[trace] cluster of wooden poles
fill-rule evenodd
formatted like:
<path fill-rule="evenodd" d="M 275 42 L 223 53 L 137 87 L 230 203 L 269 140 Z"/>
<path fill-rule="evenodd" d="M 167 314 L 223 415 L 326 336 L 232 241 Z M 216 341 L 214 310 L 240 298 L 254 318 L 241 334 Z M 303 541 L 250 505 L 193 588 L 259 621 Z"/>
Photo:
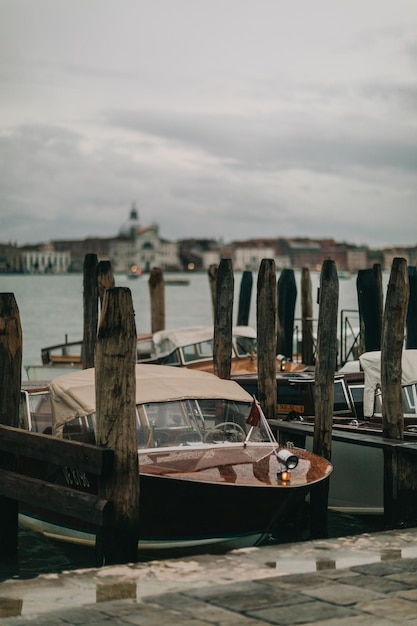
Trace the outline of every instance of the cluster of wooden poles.
<path fill-rule="evenodd" d="M 114 467 L 112 480 L 106 482 L 102 497 L 114 503 L 118 546 L 113 553 L 114 563 L 135 559 L 137 547 L 137 530 L 139 511 L 139 490 L 135 428 L 135 373 L 137 338 L 134 310 L 130 288 L 115 286 L 110 264 L 105 262 L 98 263 L 96 255 L 86 255 L 84 267 L 84 308 L 83 367 L 96 367 L 96 386 L 97 444 L 114 450 Z M 315 403 L 314 452 L 331 461 L 331 454 L 335 367 L 337 360 L 337 326 L 339 287 L 338 273 L 334 261 L 328 260 L 322 265 L 318 298 L 319 309 L 315 363 Z M 397 258 L 393 261 L 387 292 L 381 331 L 383 416 L 384 437 L 403 438 L 403 418 L 401 402 L 401 360 L 409 296 L 408 270 L 405 259 Z M 258 384 L 259 401 L 267 418 L 274 418 L 277 399 L 276 370 L 277 339 L 279 331 L 276 269 L 274 259 L 264 259 L 260 265 L 257 281 L 256 313 Z M 13 294 L 2 293 L 0 299 L 0 424 L 17 428 L 19 424 L 19 402 L 22 362 L 22 334 L 18 309 Z M 234 279 L 231 259 L 222 259 L 218 267 L 211 269 L 211 279 L 214 325 L 214 373 L 223 378 L 230 378 L 231 368 Z M 317 490 L 311 501 L 312 530 L 315 536 L 325 535 L 327 526 L 326 522 L 328 485 L 322 491 Z M 150 291 L 160 305 L 152 308 L 152 331 L 164 326 L 164 305 L 160 269 L 150 275 Z M 306 271 L 303 275 L 303 338 L 311 337 L 312 312 L 310 275 Z M 248 309 L 247 298 L 242 297 L 239 307 L 238 324 L 244 324 Z M 0 468 L 13 462 L 4 451 L 0 457 Z M 308 363 L 312 346 L 306 340 L 306 352 L 302 355 Z M 102 310 L 98 316 L 98 301 Z M 17 508 L 12 514 L 17 516 Z"/>

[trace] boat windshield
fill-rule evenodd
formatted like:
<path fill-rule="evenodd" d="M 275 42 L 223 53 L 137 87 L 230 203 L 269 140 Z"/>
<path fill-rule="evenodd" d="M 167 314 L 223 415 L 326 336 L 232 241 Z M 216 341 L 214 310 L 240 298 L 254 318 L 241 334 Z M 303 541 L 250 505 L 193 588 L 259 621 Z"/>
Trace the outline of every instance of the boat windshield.
<path fill-rule="evenodd" d="M 232 441 L 243 441 L 246 437 L 249 428 L 246 421 L 251 409 L 251 403 L 208 399 L 192 400 L 183 400 L 159 403 L 150 403 L 139 406 L 139 429 L 138 444 L 147 447 L 156 447 L 183 444 L 199 441 L 227 440 Z"/>
<path fill-rule="evenodd" d="M 257 353 L 257 342 L 256 337 L 235 336 L 235 343 L 236 351 L 238 356 L 255 356 Z"/>

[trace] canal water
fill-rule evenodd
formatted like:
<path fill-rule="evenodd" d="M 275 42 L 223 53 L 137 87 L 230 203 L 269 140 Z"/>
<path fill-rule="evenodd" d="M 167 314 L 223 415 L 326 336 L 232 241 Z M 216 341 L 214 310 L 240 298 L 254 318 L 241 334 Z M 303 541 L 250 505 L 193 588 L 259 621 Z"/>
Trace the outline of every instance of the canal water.
<path fill-rule="evenodd" d="M 40 574 L 59 573 L 70 570 L 96 567 L 94 548 L 67 543 L 51 539 L 31 530 L 20 528 L 18 540 L 18 557 L 5 562 L 0 562 L 0 582 L 11 579 L 31 579 Z M 366 533 L 374 533 L 384 530 L 382 516 L 355 516 L 328 511 L 328 538 L 344 537 Z M 301 542 L 309 540 L 308 512 L 304 519 L 294 519 L 280 530 L 280 538 L 270 538 L 267 545 L 299 542 L 302 551 Z M 145 557 L 139 556 L 141 561 L 152 560 L 159 558 L 179 557 L 185 553 L 177 552 L 163 555 L 152 554 Z"/>
<path fill-rule="evenodd" d="M 79 274 L 60 276 L 55 275 L 47 276 L 9 275 L 0 277 L 0 293 L 14 293 L 20 315 L 23 338 L 23 366 L 41 363 L 41 348 L 60 343 L 67 337 L 67 341 L 77 341 L 83 337 L 83 276 Z M 54 541 L 31 531 L 20 529 L 18 558 L 7 563 L 0 563 L 0 581 L 12 578 L 32 578 L 41 573 L 55 573 L 67 570 L 94 567 L 95 563 L 94 549 Z M 166 286 L 166 328 L 195 325 L 212 325 L 212 304 L 207 273 L 175 276 L 189 279 L 189 285 Z M 383 520 L 379 517 L 358 517 L 329 512 L 328 533 L 330 538 L 383 530 Z M 133 281 L 124 276 L 116 276 L 116 285 L 129 287 L 132 293 L 137 332 L 150 332 L 150 305 L 148 281 L 146 277 Z M 273 539 L 277 544 L 308 540 L 309 531 L 308 523 L 294 520 L 281 531 L 279 539 Z M 339 283 L 339 311 L 347 309 L 357 310 L 356 278 L 352 277 Z M 254 275 L 253 289 L 249 324 L 256 329 L 256 275 Z M 321 274 L 312 271 L 313 302 Z M 236 274 L 235 279 L 235 293 L 234 302 L 238 304 L 241 274 Z M 300 272 L 296 272 L 296 285 L 301 293 Z M 300 296 L 297 297 L 296 317 L 300 317 Z M 316 302 L 313 317 L 317 318 L 318 312 Z M 383 279 L 386 285 L 389 276 L 385 272 Z M 235 304 L 233 318 L 237 317 L 237 304 Z M 25 380 L 25 371 L 21 375 Z"/>

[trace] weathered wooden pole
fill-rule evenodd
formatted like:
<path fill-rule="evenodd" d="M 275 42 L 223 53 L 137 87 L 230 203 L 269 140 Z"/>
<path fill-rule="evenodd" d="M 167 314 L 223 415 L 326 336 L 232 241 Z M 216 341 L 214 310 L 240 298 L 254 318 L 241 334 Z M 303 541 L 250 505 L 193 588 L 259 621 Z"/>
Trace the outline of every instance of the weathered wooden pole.
<path fill-rule="evenodd" d="M 149 282 L 149 288 L 151 307 L 151 332 L 155 333 L 161 330 L 165 330 L 165 283 L 163 273 L 161 269 L 157 267 L 151 269 L 148 284 Z"/>
<path fill-rule="evenodd" d="M 19 402 L 21 386 L 22 352 L 22 334 L 19 310 L 13 293 L 0 293 L 0 424 L 17 428 L 19 424 Z M 17 555 L 18 545 L 18 501 L 0 496 L 0 559 L 5 559 Z M 16 468 L 16 459 L 14 455 L 0 453 L 0 465 L 2 469 L 12 470 Z"/>
<path fill-rule="evenodd" d="M 282 270 L 277 285 L 278 318 L 281 330 L 277 344 L 277 353 L 285 356 L 288 361 L 293 361 L 293 345 L 294 325 L 295 309 L 297 294 L 297 290 L 294 271 L 293 269 L 288 268 Z"/>
<path fill-rule="evenodd" d="M 276 373 L 276 348 L 277 326 L 277 290 L 275 261 L 271 259 L 263 259 L 260 266 L 257 283 L 257 352 L 258 374 L 258 398 L 267 419 L 276 419 L 277 390 Z"/>
<path fill-rule="evenodd" d="M 104 298 L 96 345 L 96 366 L 95 370 L 97 437 L 97 445 L 107 447 L 114 450 L 114 464 L 112 474 L 99 485 L 99 495 L 113 502 L 115 514 L 115 524 L 110 533 L 106 527 L 98 531 L 96 544 L 98 564 L 111 564 L 133 562 L 137 561 L 139 518 L 139 469 L 136 439 L 136 377 L 135 373 L 136 361 L 136 328 L 131 293 L 129 288 L 112 287 L 106 290 Z"/>
<path fill-rule="evenodd" d="M 107 260 L 108 261 L 99 261 L 97 268 L 97 280 L 98 292 L 100 303 L 101 309 L 103 305 L 104 294 L 106 289 L 115 286 L 115 280 L 112 269 L 111 262 Z"/>
<path fill-rule="evenodd" d="M 209 288 L 211 296 L 212 310 L 213 322 L 215 318 L 216 302 L 216 277 L 218 268 L 217 264 L 211 264 L 208 269 Z"/>
<path fill-rule="evenodd" d="M 332 431 L 334 396 L 334 380 L 337 358 L 337 324 L 339 289 L 338 275 L 335 263 L 331 260 L 326 260 L 323 264 L 320 277 L 319 306 L 315 375 L 315 416 L 313 446 L 313 452 L 331 461 Z M 311 534 L 313 538 L 326 537 L 328 533 L 327 526 L 327 510 L 329 482 L 327 479 L 311 492 L 310 501 L 311 521 Z"/>
<path fill-rule="evenodd" d="M 308 267 L 303 267 L 301 275 L 301 300 L 302 322 L 302 362 L 306 365 L 314 365 L 313 321 L 312 283 L 311 280 L 310 271 Z"/>
<path fill-rule="evenodd" d="M 402 360 L 406 315 L 409 295 L 408 276 L 406 260 L 402 258 L 394 258 L 391 269 L 386 298 L 383 323 L 381 355 L 381 374 L 382 420 L 383 436 L 389 439 L 402 441 L 404 434 L 404 423 L 401 394 Z M 384 520 L 387 528 L 394 528 L 401 524 L 411 523 L 415 526 L 415 506 L 417 490 L 417 457 L 404 454 L 400 449 L 384 449 Z"/>
<path fill-rule="evenodd" d="M 406 349 L 417 349 L 417 268 L 412 266 L 408 266 L 409 292 L 409 298 L 406 322 Z"/>
<path fill-rule="evenodd" d="M 376 269 L 372 269 L 358 270 L 357 281 L 357 289 L 359 316 L 361 323 L 361 331 L 363 332 L 362 343 L 365 352 L 372 351 L 377 351 L 381 349 L 382 316 L 381 305 L 381 293 L 378 284 Z"/>
<path fill-rule="evenodd" d="M 373 265 L 373 269 L 375 280 L 377 292 L 379 296 L 379 307 L 378 309 L 379 323 L 381 335 L 381 341 L 382 339 L 382 328 L 383 324 L 384 304 L 384 293 L 383 286 L 382 271 L 381 264 L 376 263 Z"/>
<path fill-rule="evenodd" d="M 239 304 L 237 320 L 237 325 L 248 326 L 249 324 L 250 307 L 251 301 L 253 282 L 253 277 L 251 271 L 244 271 L 242 275 L 240 290 L 239 300 Z"/>
<path fill-rule="evenodd" d="M 95 253 L 85 254 L 83 270 L 83 311 L 84 315 L 83 336 L 82 361 L 82 365 L 84 369 L 94 367 L 94 355 L 98 321 L 98 292 L 97 277 L 98 259 Z"/>
<path fill-rule="evenodd" d="M 214 373 L 222 379 L 230 379 L 232 351 L 232 329 L 233 311 L 234 279 L 231 259 L 221 259 L 216 275 L 216 301 L 214 324 L 213 365 Z"/>
<path fill-rule="evenodd" d="M 403 439 L 404 424 L 401 394 L 401 384 L 402 368 L 401 364 L 403 347 L 406 316 L 409 294 L 407 264 L 404 258 L 394 258 L 391 269 L 387 292 L 383 324 L 381 355 L 381 382 L 383 436 L 392 439 Z"/>

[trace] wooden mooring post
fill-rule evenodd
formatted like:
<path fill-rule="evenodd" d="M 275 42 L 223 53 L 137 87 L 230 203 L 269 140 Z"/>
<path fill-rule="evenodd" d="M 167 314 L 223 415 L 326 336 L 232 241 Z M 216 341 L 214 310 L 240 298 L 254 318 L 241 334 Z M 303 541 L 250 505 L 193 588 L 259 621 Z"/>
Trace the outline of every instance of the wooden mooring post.
<path fill-rule="evenodd" d="M 293 347 L 294 325 L 295 311 L 297 292 L 294 269 L 282 269 L 277 285 L 277 298 L 278 316 L 280 331 L 277 342 L 277 354 L 283 354 L 289 362 L 293 360 Z"/>
<path fill-rule="evenodd" d="M 402 441 L 404 437 L 404 421 L 401 397 L 402 354 L 404 341 L 404 333 L 409 296 L 408 275 L 406 260 L 402 258 L 393 258 L 387 292 L 383 323 L 381 355 L 381 382 L 383 434 L 388 440 Z M 398 446 L 384 451 L 384 505 L 385 523 L 388 528 L 394 528 L 400 525 L 417 524 L 417 456 Z"/>
<path fill-rule="evenodd" d="M 19 310 L 14 295 L 10 293 L 0 293 L 0 424 L 17 428 L 19 424 L 19 402 L 21 383 L 22 357 L 22 333 Z M 0 496 L 0 558 L 12 557 L 16 555 L 18 547 L 18 501 L 7 497 Z M 0 469 L 9 470 L 15 470 L 17 460 L 14 454 L 0 450 Z"/>
<path fill-rule="evenodd" d="M 361 332 L 361 345 L 365 352 L 372 351 L 379 351 L 381 347 L 382 321 L 382 300 L 381 289 L 382 283 L 380 266 L 375 266 L 371 269 L 359 270 L 357 276 L 357 292 L 359 313 Z"/>
<path fill-rule="evenodd" d="M 97 266 L 97 281 L 98 293 L 100 304 L 101 309 L 102 307 L 104 298 L 105 290 L 115 286 L 115 280 L 114 275 L 112 269 L 111 262 L 107 260 L 108 261 L 100 261 Z"/>
<path fill-rule="evenodd" d="M 301 274 L 301 300 L 302 322 L 302 362 L 306 365 L 314 365 L 314 351 L 313 328 L 313 312 L 312 289 L 312 285 L 309 267 L 303 267 Z"/>
<path fill-rule="evenodd" d="M 94 355 L 98 321 L 98 304 L 99 300 L 97 279 L 98 259 L 95 253 L 85 254 L 83 270 L 83 339 L 82 356 L 82 363 L 83 369 L 94 367 Z"/>
<path fill-rule="evenodd" d="M 338 275 L 334 261 L 326 260 L 323 264 L 320 277 L 319 300 L 319 307 L 315 375 L 315 417 L 313 447 L 313 452 L 331 461 L 332 430 L 334 398 L 334 377 L 337 359 L 337 322 L 339 291 Z M 310 497 L 310 529 L 312 538 L 328 537 L 327 519 L 329 480 L 325 480 L 312 491 Z"/>
<path fill-rule="evenodd" d="M 150 273 L 148 284 L 149 284 L 149 289 L 151 308 L 151 332 L 154 333 L 165 329 L 165 282 L 162 269 L 157 267 L 153 267 Z"/>
<path fill-rule="evenodd" d="M 406 321 L 406 349 L 417 349 L 417 268 L 409 265 L 408 269 L 409 291 L 409 298 Z"/>
<path fill-rule="evenodd" d="M 218 269 L 218 264 L 211 264 L 208 269 L 208 276 L 210 293 L 211 297 L 212 308 L 213 322 L 215 318 L 216 304 L 216 277 Z"/>
<path fill-rule="evenodd" d="M 271 419 L 276 419 L 277 390 L 276 375 L 276 354 L 277 332 L 277 289 L 275 260 L 271 259 L 262 259 L 260 266 L 257 284 L 257 353 L 258 375 L 258 398 L 266 418 Z"/>
<path fill-rule="evenodd" d="M 233 309 L 234 285 L 234 277 L 231 259 L 221 259 L 216 275 L 216 289 L 215 306 L 214 329 L 213 352 L 213 369 L 215 374 L 223 379 L 230 379 L 231 370 L 232 348 L 232 331 Z"/>
<path fill-rule="evenodd" d="M 249 326 L 249 321 L 251 300 L 253 283 L 253 276 L 251 271 L 246 270 L 242 274 L 239 297 L 239 302 L 237 320 L 237 326 Z"/>
<path fill-rule="evenodd" d="M 109 564 L 133 562 L 137 560 L 139 524 L 139 467 L 136 437 L 136 331 L 131 291 L 127 288 L 114 287 L 106 290 L 98 332 L 96 347 L 96 370 L 95 374 L 96 396 L 97 444 L 114 450 L 114 469 L 112 474 L 100 483 L 99 495 L 106 500 L 110 500 L 114 507 L 114 526 L 110 531 L 105 527 L 98 530 L 97 545 L 98 562 Z"/>

